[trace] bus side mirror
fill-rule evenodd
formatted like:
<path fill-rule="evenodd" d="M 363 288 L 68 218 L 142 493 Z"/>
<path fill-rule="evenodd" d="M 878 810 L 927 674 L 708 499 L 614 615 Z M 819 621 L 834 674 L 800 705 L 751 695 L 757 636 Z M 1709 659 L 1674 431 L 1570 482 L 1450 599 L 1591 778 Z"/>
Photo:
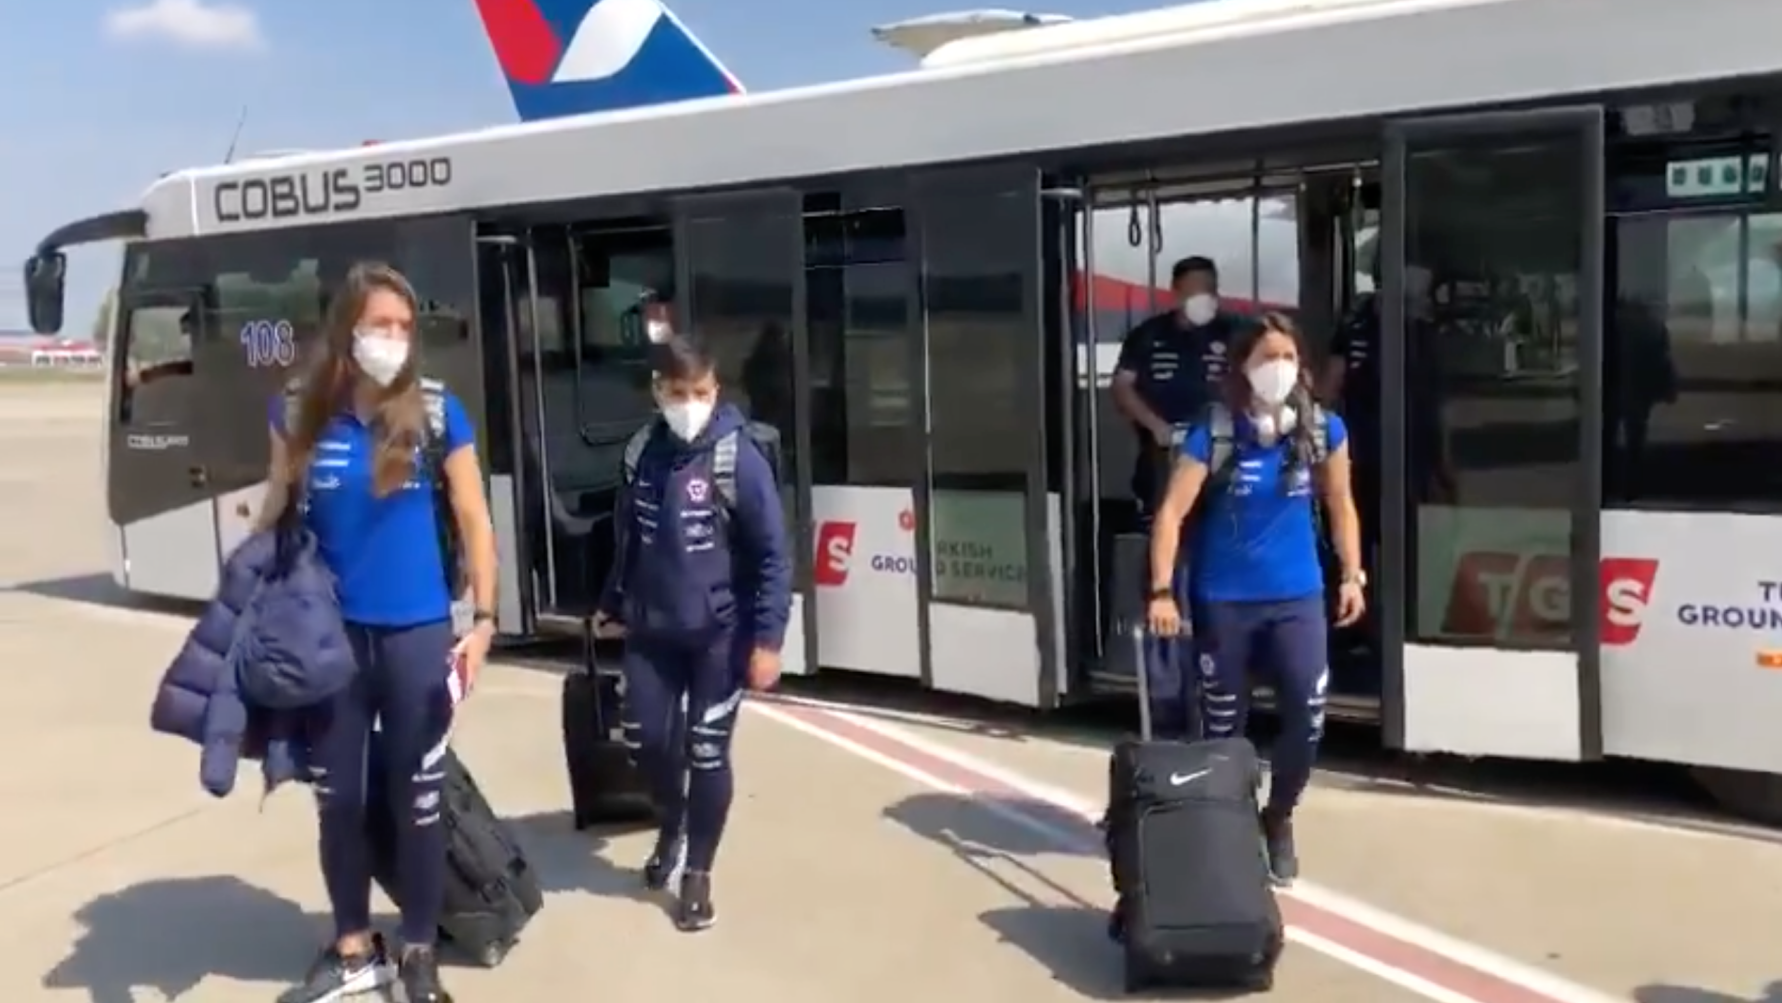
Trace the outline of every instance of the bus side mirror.
<path fill-rule="evenodd" d="M 36 333 L 46 335 L 59 333 L 63 325 L 66 265 L 65 255 L 57 250 L 35 254 L 25 264 L 24 281 L 30 325 Z"/>

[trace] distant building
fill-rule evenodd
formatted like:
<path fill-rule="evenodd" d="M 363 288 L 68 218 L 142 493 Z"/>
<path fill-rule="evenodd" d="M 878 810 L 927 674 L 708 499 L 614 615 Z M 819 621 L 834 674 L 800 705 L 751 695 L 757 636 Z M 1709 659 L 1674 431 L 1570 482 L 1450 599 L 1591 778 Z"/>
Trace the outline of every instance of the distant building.
<path fill-rule="evenodd" d="M 31 332 L 0 329 L 0 366 L 32 365 L 37 366 L 96 367 L 102 365 L 104 360 L 103 350 L 90 340 L 39 336 Z"/>

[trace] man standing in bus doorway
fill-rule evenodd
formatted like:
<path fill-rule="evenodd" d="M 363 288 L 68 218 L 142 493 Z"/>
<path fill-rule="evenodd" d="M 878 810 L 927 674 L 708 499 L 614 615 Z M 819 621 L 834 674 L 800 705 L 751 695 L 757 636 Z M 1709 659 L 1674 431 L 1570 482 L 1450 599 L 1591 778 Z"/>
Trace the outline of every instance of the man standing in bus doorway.
<path fill-rule="evenodd" d="M 1227 369 L 1227 348 L 1241 321 L 1219 307 L 1217 268 L 1211 258 L 1192 256 L 1176 261 L 1170 273 L 1176 307 L 1143 321 L 1125 335 L 1110 387 L 1116 409 L 1133 423 L 1139 444 L 1131 485 L 1138 514 L 1138 531 L 1147 533 L 1180 434 L 1189 424 L 1200 420 L 1217 393 Z M 1141 653 L 1158 734 L 1187 736 L 1199 731 L 1192 644 L 1187 639 L 1147 637 Z M 1178 602 L 1187 609 L 1186 575 L 1178 583 Z M 1120 582 L 1118 587 L 1141 588 L 1144 582 Z"/>
<path fill-rule="evenodd" d="M 1175 307 L 1139 323 L 1124 337 L 1110 388 L 1116 409 L 1133 423 L 1140 449 L 1130 484 L 1139 510 L 1141 531 L 1147 529 L 1156 501 L 1179 427 L 1198 419 L 1213 398 L 1226 370 L 1226 350 L 1239 320 L 1220 308 L 1217 268 L 1210 258 L 1195 255 L 1176 262 L 1171 271 L 1171 289 L 1176 298 Z"/>

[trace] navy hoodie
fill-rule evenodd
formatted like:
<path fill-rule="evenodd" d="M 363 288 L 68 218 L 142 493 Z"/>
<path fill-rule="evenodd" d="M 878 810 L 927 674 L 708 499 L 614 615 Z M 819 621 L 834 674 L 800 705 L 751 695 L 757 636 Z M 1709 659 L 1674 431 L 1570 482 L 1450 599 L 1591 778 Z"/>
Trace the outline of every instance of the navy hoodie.
<path fill-rule="evenodd" d="M 690 443 L 680 441 L 657 419 L 631 485 L 620 496 L 614 524 L 622 528 L 623 552 L 617 555 L 600 604 L 600 612 L 625 624 L 630 637 L 642 640 L 676 640 L 695 647 L 707 643 L 725 630 L 746 630 L 756 648 L 780 649 L 790 616 L 790 564 L 782 504 L 773 469 L 746 431 L 747 420 L 734 405 L 720 404 L 704 431 Z M 714 483 L 714 446 L 724 435 L 738 434 L 734 506 L 728 506 Z"/>

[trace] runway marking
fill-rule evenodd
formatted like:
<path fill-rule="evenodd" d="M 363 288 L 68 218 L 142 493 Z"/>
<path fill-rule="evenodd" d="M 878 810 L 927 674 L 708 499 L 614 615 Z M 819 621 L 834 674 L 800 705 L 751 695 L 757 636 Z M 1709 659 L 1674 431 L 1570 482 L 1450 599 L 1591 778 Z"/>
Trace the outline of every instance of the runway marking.
<path fill-rule="evenodd" d="M 1619 1003 L 1616 998 L 1303 881 L 1280 895 L 1290 940 L 1438 1003 Z M 757 700 L 748 705 L 758 714 L 900 774 L 931 790 L 958 795 L 1068 851 L 1098 855 L 1104 852 L 1093 823 L 1102 807 L 1062 790 L 923 738 L 895 725 L 803 701 Z M 1041 803 L 1075 817 L 1062 823 L 1054 813 L 1034 810 Z"/>

